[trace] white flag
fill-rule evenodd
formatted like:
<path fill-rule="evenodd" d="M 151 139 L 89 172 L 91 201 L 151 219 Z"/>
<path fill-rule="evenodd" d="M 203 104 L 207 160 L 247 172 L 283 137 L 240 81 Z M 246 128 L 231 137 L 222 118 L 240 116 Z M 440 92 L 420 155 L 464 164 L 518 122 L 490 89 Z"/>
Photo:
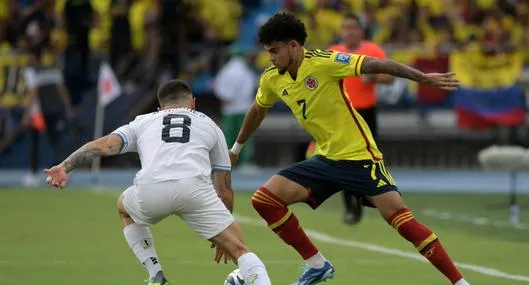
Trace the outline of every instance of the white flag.
<path fill-rule="evenodd" d="M 100 72 L 98 82 L 98 93 L 99 99 L 98 101 L 101 106 L 105 107 L 121 95 L 121 87 L 112 69 L 108 63 L 104 62 L 100 68 Z"/>

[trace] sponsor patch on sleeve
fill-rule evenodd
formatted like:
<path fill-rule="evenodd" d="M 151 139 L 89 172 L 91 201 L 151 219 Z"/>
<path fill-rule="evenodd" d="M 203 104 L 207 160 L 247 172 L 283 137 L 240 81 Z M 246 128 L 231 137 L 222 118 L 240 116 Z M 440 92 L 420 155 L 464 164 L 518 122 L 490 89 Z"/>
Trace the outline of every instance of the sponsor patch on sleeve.
<path fill-rule="evenodd" d="M 350 54 L 342 53 L 338 53 L 335 58 L 335 61 L 344 64 L 349 64 L 351 59 L 351 55 Z"/>

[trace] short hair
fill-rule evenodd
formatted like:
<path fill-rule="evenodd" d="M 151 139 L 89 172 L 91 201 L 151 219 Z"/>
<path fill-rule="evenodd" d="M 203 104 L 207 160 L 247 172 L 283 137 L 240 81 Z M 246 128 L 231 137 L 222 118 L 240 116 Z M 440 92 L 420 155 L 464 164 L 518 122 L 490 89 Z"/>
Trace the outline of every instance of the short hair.
<path fill-rule="evenodd" d="M 344 21 L 347 20 L 353 19 L 354 20 L 362 27 L 363 27 L 363 23 L 359 16 L 357 14 L 351 13 L 346 13 L 344 17 Z"/>
<path fill-rule="evenodd" d="M 193 98 L 192 91 L 190 87 L 185 80 L 175 79 L 166 82 L 159 87 L 157 94 L 158 100 L 161 107 L 169 102 L 183 100 L 190 100 Z"/>
<path fill-rule="evenodd" d="M 294 15 L 281 12 L 283 13 L 278 13 L 271 17 L 259 30 L 258 36 L 261 44 L 267 45 L 274 41 L 285 42 L 292 40 L 297 41 L 302 47 L 306 41 L 307 35 L 305 25 L 298 19 Z"/>

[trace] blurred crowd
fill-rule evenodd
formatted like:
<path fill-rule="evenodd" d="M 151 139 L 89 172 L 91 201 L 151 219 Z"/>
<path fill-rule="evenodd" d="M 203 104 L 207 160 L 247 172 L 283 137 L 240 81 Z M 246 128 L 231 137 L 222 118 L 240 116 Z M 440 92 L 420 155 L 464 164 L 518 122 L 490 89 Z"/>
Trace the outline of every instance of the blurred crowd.
<path fill-rule="evenodd" d="M 307 45 L 320 48 L 325 47 L 339 38 L 340 30 L 344 14 L 353 12 L 360 16 L 365 29 L 366 38 L 384 47 L 388 52 L 394 51 L 398 59 L 410 63 L 419 55 L 444 51 L 465 47 L 484 50 L 488 52 L 500 52 L 529 46 L 529 1 L 525 0 L 283 0 L 284 9 L 295 13 L 311 28 Z"/>
<path fill-rule="evenodd" d="M 212 52 L 219 46 L 229 44 L 237 38 L 239 21 L 242 14 L 242 5 L 236 0 L 210 1 L 178 0 L 0 0 L 0 32 L 1 54 L 13 51 L 32 54 L 37 52 L 46 54 L 48 59 L 55 59 L 62 54 L 64 68 L 80 81 L 86 79 L 90 66 L 90 59 L 99 56 L 106 57 L 120 77 L 136 83 L 152 84 L 155 77 L 142 76 L 147 72 L 151 74 L 158 74 L 163 70 L 174 76 L 184 69 L 193 71 L 194 67 L 192 62 L 197 62 L 196 58 Z"/>
<path fill-rule="evenodd" d="M 26 111 L 35 103 L 26 95 L 29 87 L 27 67 L 31 67 L 38 71 L 46 68 L 60 71 L 62 78 L 55 78 L 61 87 L 54 98 L 49 96 L 47 100 L 60 100 L 63 117 L 70 119 L 75 116 L 75 110 L 96 87 L 99 66 L 102 61 L 108 61 L 126 93 L 153 91 L 160 81 L 176 77 L 188 80 L 197 94 L 217 100 L 224 118 L 234 115 L 233 120 L 238 123 L 245 108 L 241 102 L 249 105 L 255 84 L 249 84 L 247 95 L 250 99 L 229 98 L 230 75 L 249 74 L 256 80 L 259 72 L 269 65 L 268 58 L 256 41 L 256 31 L 266 18 L 279 9 L 294 13 L 305 23 L 309 32 L 307 48 L 324 48 L 340 41 L 344 16 L 353 13 L 359 16 L 366 39 L 375 42 L 384 48 L 389 57 L 405 63 L 417 65 L 421 58 L 441 58 L 439 66 L 447 69 L 447 53 L 455 49 L 473 49 L 492 54 L 527 49 L 529 43 L 529 0 L 0 0 L 0 153 L 4 145 L 1 139 L 9 128 L 10 119 L 16 108 Z M 272 11 L 262 8 L 271 4 L 275 5 Z M 529 57 L 527 52 L 524 61 L 529 63 Z M 247 38 L 251 38 L 250 43 L 241 41 Z"/>
<path fill-rule="evenodd" d="M 225 62 L 227 47 L 241 37 L 240 22 L 265 1 L 236 0 L 0 0 L 0 54 L 31 54 L 34 60 L 50 62 L 61 56 L 61 65 L 66 71 L 67 86 L 72 89 L 90 86 L 90 60 L 95 57 L 108 59 L 121 81 L 126 81 L 131 89 L 138 85 L 154 85 L 159 79 L 178 76 L 189 79 L 202 76 L 206 73 L 213 76 Z M 304 21 L 310 31 L 307 46 L 314 48 L 325 48 L 339 40 L 342 20 L 345 14 L 354 13 L 360 16 L 365 30 L 365 37 L 384 47 L 393 58 L 410 64 L 417 56 L 462 47 L 477 48 L 491 52 L 499 52 L 529 46 L 529 0 L 282 0 L 279 8 L 294 13 Z M 257 69 L 264 69 L 268 64 L 266 55 L 262 52 L 255 62 Z M 77 97 L 79 92 L 73 92 L 72 96 Z M 74 98 L 75 103 L 81 98 Z"/>

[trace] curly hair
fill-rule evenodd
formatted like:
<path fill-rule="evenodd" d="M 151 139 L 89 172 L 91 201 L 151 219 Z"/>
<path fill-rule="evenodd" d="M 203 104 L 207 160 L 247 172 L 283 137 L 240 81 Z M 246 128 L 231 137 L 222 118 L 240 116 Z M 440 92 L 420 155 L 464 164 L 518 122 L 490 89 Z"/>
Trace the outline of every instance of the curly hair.
<path fill-rule="evenodd" d="M 259 30 L 258 36 L 261 44 L 267 45 L 274 41 L 285 42 L 292 40 L 296 41 L 303 46 L 306 40 L 307 36 L 305 25 L 298 19 L 294 15 L 285 13 L 277 13 L 268 20 Z"/>

